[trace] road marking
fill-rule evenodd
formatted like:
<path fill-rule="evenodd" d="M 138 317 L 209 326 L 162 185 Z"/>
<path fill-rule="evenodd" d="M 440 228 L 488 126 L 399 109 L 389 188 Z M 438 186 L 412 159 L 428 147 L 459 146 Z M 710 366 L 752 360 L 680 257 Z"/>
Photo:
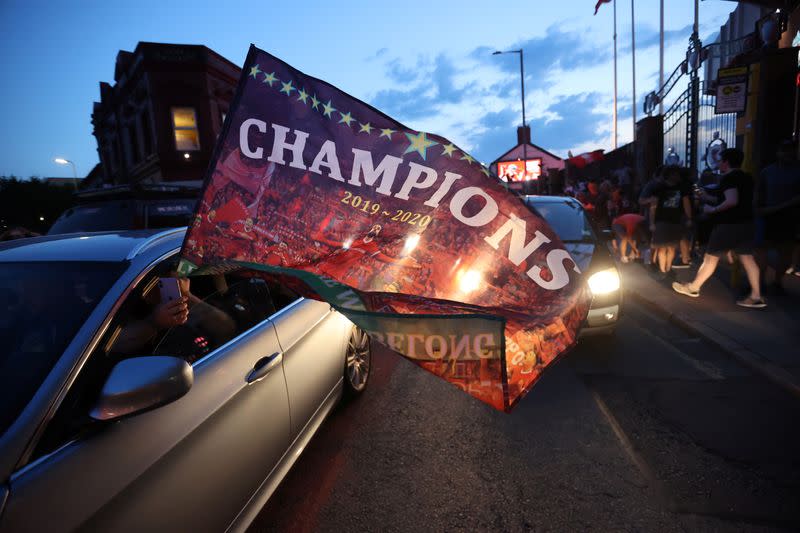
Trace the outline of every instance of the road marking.
<path fill-rule="evenodd" d="M 680 350 L 672 344 L 664 339 L 639 325 L 635 323 L 631 323 L 632 326 L 647 336 L 655 340 L 665 348 L 670 353 L 674 355 L 710 379 L 715 380 L 724 380 L 725 377 L 721 370 L 712 364 L 704 361 L 699 360 Z"/>
<path fill-rule="evenodd" d="M 638 452 L 605 402 L 594 388 L 590 386 L 588 388 L 592 397 L 620 443 L 621 446 L 628 457 L 638 470 L 648 485 L 659 496 L 671 507 L 674 505 L 666 490 L 648 464 Z"/>

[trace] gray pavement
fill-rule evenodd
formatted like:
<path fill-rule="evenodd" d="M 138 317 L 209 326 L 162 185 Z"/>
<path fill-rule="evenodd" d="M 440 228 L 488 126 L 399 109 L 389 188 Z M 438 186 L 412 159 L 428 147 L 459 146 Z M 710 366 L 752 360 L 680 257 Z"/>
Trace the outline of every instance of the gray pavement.
<path fill-rule="evenodd" d="M 729 266 L 723 265 L 703 288 L 699 298 L 691 298 L 675 293 L 671 288 L 671 280 L 658 282 L 640 263 L 622 265 L 622 284 L 628 296 L 648 306 L 663 317 L 717 345 L 733 357 L 795 394 L 800 395 L 800 302 L 800 278 L 787 275 L 785 294 L 764 293 L 769 306 L 764 309 L 747 309 L 736 306 L 735 301 L 745 290 L 743 276 L 733 272 Z M 675 271 L 677 281 L 689 281 L 694 277 L 695 269 Z"/>

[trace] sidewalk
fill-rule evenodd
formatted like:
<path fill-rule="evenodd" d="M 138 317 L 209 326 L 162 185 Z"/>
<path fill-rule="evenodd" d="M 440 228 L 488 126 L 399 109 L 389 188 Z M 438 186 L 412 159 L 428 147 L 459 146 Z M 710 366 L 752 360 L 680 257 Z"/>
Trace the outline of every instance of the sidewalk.
<path fill-rule="evenodd" d="M 674 292 L 671 287 L 672 280 L 661 282 L 655 280 L 644 266 L 638 263 L 620 265 L 622 284 L 626 296 L 646 306 L 652 311 L 680 327 L 716 345 L 741 362 L 800 397 L 800 278 L 793 276 L 785 280 L 786 295 L 775 295 L 764 292 L 769 307 L 763 309 L 749 309 L 736 306 L 735 301 L 742 290 L 730 288 L 730 268 L 721 264 L 715 275 L 706 283 L 699 298 L 691 298 Z M 677 281 L 684 282 L 693 279 L 697 267 L 686 270 L 676 270 Z"/>

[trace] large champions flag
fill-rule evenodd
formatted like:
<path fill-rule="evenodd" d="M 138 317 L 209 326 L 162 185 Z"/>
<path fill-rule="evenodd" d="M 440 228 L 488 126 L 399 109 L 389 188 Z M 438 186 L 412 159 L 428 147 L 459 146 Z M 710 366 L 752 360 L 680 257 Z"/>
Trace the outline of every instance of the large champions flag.
<path fill-rule="evenodd" d="M 411 130 L 370 106 L 256 48 L 251 46 L 236 96 L 217 144 L 194 222 L 185 239 L 180 269 L 183 275 L 243 267 L 281 278 L 306 295 L 325 300 L 368 333 L 373 340 L 387 345 L 415 363 L 497 409 L 508 411 L 529 390 L 546 366 L 575 343 L 577 330 L 587 314 L 589 297 L 577 267 L 553 231 L 468 154 L 443 137 Z"/>

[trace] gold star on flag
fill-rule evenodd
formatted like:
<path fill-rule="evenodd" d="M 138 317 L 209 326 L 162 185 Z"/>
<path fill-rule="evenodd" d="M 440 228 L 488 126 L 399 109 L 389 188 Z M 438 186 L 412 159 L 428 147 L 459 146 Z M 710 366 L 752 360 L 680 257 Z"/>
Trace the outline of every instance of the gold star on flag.
<path fill-rule="evenodd" d="M 367 135 L 371 134 L 372 127 L 370 123 L 366 123 L 366 124 L 359 123 L 360 128 L 359 129 L 359 133 L 363 132 L 369 134 Z"/>
<path fill-rule="evenodd" d="M 393 133 L 397 132 L 396 131 L 388 128 L 384 128 L 380 130 L 381 132 L 380 137 L 385 137 L 390 140 Z"/>
<path fill-rule="evenodd" d="M 249 75 L 256 79 L 258 73 L 261 72 L 257 63 L 255 66 L 251 67 L 250 73 Z"/>
<path fill-rule="evenodd" d="M 339 123 L 344 123 L 350 126 L 352 121 L 354 120 L 352 117 L 350 112 L 346 113 L 340 113 L 341 115 L 341 119 L 340 117 Z"/>
<path fill-rule="evenodd" d="M 452 157 L 456 147 L 451 143 L 442 146 L 443 152 L 442 150 L 442 155 L 447 155 L 448 157 Z"/>
<path fill-rule="evenodd" d="M 421 156 L 423 160 L 426 160 L 426 149 L 439 143 L 428 139 L 425 132 L 421 132 L 416 135 L 413 135 L 409 133 L 405 133 L 406 136 L 411 143 L 404 153 L 409 153 L 415 150 Z"/>
<path fill-rule="evenodd" d="M 324 103 L 323 106 L 323 112 L 322 110 L 323 115 L 329 117 L 327 118 L 332 118 L 331 113 L 337 110 L 332 106 L 332 102 L 329 99 L 328 103 Z"/>
<path fill-rule="evenodd" d="M 300 89 L 302 90 L 298 91 L 298 96 L 297 100 L 306 103 L 309 96 L 304 90 L 305 89 Z"/>
<path fill-rule="evenodd" d="M 470 164 L 472 164 L 475 160 L 470 155 L 465 153 L 460 159 L 461 160 L 465 160 Z"/>
<path fill-rule="evenodd" d="M 275 77 L 274 72 L 272 72 L 268 74 L 265 73 L 263 83 L 268 83 L 270 87 L 272 87 L 274 83 L 278 81 L 279 80 Z"/>
<path fill-rule="evenodd" d="M 285 93 L 287 96 L 291 95 L 292 90 L 296 90 L 293 86 L 291 80 L 287 83 L 281 82 L 282 87 L 280 91 L 281 93 Z"/>
<path fill-rule="evenodd" d="M 311 97 L 311 103 L 312 101 L 311 107 L 316 110 L 317 110 L 319 105 L 321 102 L 317 99 L 316 95 L 315 95 Z"/>

